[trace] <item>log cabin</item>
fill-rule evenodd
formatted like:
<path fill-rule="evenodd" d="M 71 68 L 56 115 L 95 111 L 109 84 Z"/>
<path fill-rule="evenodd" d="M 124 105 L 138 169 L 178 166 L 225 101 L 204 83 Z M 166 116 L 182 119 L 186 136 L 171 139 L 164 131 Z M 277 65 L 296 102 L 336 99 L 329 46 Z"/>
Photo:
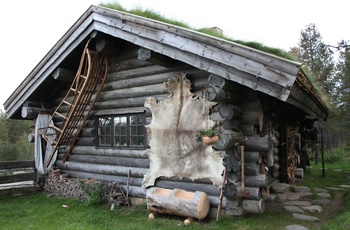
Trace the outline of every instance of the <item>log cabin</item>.
<path fill-rule="evenodd" d="M 92 178 L 103 181 L 119 183 L 134 201 L 145 200 L 147 191 L 154 187 L 170 190 L 179 189 L 191 192 L 204 192 L 208 197 L 212 213 L 217 211 L 232 216 L 239 216 L 247 212 L 260 213 L 264 211 L 264 201 L 269 195 L 270 185 L 276 181 L 293 183 L 297 167 L 303 167 L 298 159 L 307 140 L 317 140 L 319 135 L 314 122 L 327 119 L 328 108 L 302 68 L 300 63 L 224 39 L 159 21 L 128 13 L 99 6 L 91 6 L 63 36 L 16 89 L 3 105 L 9 119 L 32 119 L 36 125 L 35 151 L 39 172 L 46 174 L 53 165 L 72 178 Z M 217 142 L 209 144 L 196 140 L 200 131 L 212 129 L 220 136 Z"/>

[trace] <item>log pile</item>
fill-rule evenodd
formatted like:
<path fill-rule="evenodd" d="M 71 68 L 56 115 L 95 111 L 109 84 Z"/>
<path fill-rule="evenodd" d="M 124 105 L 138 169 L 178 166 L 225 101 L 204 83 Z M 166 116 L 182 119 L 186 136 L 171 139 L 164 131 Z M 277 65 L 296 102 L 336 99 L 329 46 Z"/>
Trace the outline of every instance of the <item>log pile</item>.
<path fill-rule="evenodd" d="M 288 150 L 287 170 L 288 178 L 288 183 L 292 183 L 293 184 L 295 180 L 295 172 L 297 168 L 297 154 L 295 146 L 296 146 L 296 135 L 298 132 L 299 127 L 298 126 L 294 127 L 295 126 L 289 126 L 287 130 L 287 134 Z"/>
<path fill-rule="evenodd" d="M 61 174 L 61 170 L 54 166 L 50 171 L 46 178 L 44 188 L 44 193 L 51 196 L 62 197 L 74 198 L 82 200 L 86 197 L 79 183 L 78 179 L 74 178 L 70 178 L 68 174 Z M 123 192 L 120 187 L 117 183 L 103 183 L 103 188 L 101 192 L 102 194 L 102 201 L 109 203 L 107 204 L 112 204 L 120 206 L 124 206 L 128 205 L 127 200 Z M 94 182 L 97 182 L 96 179 L 80 179 L 81 182 L 85 184 L 87 188 L 91 190 L 93 187 Z"/>
<path fill-rule="evenodd" d="M 255 92 L 251 92 L 246 95 L 241 95 L 240 88 L 227 81 L 218 76 L 210 75 L 209 80 L 208 99 L 219 103 L 219 105 L 213 109 L 210 118 L 215 121 L 221 123 L 220 140 L 211 147 L 217 150 L 225 151 L 225 155 L 223 163 L 225 167 L 227 176 L 224 188 L 224 195 L 226 199 L 226 215 L 235 216 L 239 216 L 247 212 L 260 213 L 264 211 L 263 190 L 268 196 L 268 181 L 267 172 L 265 168 L 267 161 L 267 157 L 263 158 L 270 151 L 273 155 L 273 149 L 276 145 L 271 145 L 271 136 L 267 134 L 262 135 L 263 129 L 270 128 L 264 126 L 264 114 L 260 100 Z M 233 95 L 240 95 L 244 100 L 239 102 Z M 244 153 L 244 160 L 241 158 Z M 245 145 L 242 149 L 240 145 Z"/>

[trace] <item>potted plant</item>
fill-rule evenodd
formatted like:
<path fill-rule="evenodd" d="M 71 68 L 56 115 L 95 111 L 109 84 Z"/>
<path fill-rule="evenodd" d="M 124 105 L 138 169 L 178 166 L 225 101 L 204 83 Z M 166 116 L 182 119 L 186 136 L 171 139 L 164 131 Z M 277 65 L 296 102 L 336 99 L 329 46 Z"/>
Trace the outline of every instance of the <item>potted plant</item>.
<path fill-rule="evenodd" d="M 210 128 L 212 129 L 205 130 L 201 130 L 196 136 L 196 140 L 197 142 L 201 142 L 208 145 L 211 145 L 215 143 L 219 140 L 219 136 L 217 132 L 214 128 Z"/>

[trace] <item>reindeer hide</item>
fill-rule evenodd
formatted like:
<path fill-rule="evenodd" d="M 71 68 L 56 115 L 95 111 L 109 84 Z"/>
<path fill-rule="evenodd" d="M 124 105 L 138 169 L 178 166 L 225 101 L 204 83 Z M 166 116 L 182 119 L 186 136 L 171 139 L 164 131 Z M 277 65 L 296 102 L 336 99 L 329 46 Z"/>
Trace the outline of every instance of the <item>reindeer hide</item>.
<path fill-rule="evenodd" d="M 222 173 L 224 169 L 222 162 L 224 156 L 220 156 L 220 152 L 214 151 L 211 146 L 207 146 L 200 142 L 196 142 L 195 135 L 201 130 L 213 127 L 215 123 L 209 119 L 209 112 L 211 108 L 215 103 L 207 101 L 190 92 L 191 82 L 186 78 L 185 74 L 180 74 L 172 78 L 164 85 L 170 94 L 168 99 L 162 101 L 158 101 L 154 98 L 150 98 L 145 101 L 145 107 L 148 107 L 152 113 L 152 122 L 146 126 L 150 149 L 148 150 L 150 162 L 150 168 L 144 177 L 142 187 L 146 187 L 154 185 L 156 179 L 161 176 L 168 177 L 180 176 L 180 178 L 187 177 L 191 179 L 208 178 L 216 185 L 221 185 L 222 181 Z"/>

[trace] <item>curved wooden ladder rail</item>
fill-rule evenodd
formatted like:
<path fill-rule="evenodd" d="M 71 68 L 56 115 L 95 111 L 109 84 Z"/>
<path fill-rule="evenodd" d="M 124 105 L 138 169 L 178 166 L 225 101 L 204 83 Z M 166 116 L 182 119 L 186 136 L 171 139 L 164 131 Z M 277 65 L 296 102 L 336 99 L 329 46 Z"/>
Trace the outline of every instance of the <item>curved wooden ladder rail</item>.
<path fill-rule="evenodd" d="M 62 127 L 57 127 L 48 123 L 48 125 L 41 134 L 46 143 L 52 145 L 53 149 L 46 165 L 48 167 L 59 145 L 63 143 L 69 144 L 68 149 L 63 159 L 63 163 L 66 160 L 79 136 L 80 132 L 84 126 L 87 119 L 101 91 L 106 80 L 108 69 L 108 64 L 106 54 L 90 50 L 88 47 L 91 37 L 85 47 L 83 52 L 78 71 L 72 84 L 66 95 L 62 101 L 58 106 L 52 115 L 51 120 L 58 118 L 63 119 Z M 54 129 L 57 134 L 55 138 L 50 137 L 48 129 Z M 62 114 L 60 108 L 68 105 L 69 107 L 67 114 Z M 68 99 L 72 97 L 75 98 L 70 102 Z"/>

